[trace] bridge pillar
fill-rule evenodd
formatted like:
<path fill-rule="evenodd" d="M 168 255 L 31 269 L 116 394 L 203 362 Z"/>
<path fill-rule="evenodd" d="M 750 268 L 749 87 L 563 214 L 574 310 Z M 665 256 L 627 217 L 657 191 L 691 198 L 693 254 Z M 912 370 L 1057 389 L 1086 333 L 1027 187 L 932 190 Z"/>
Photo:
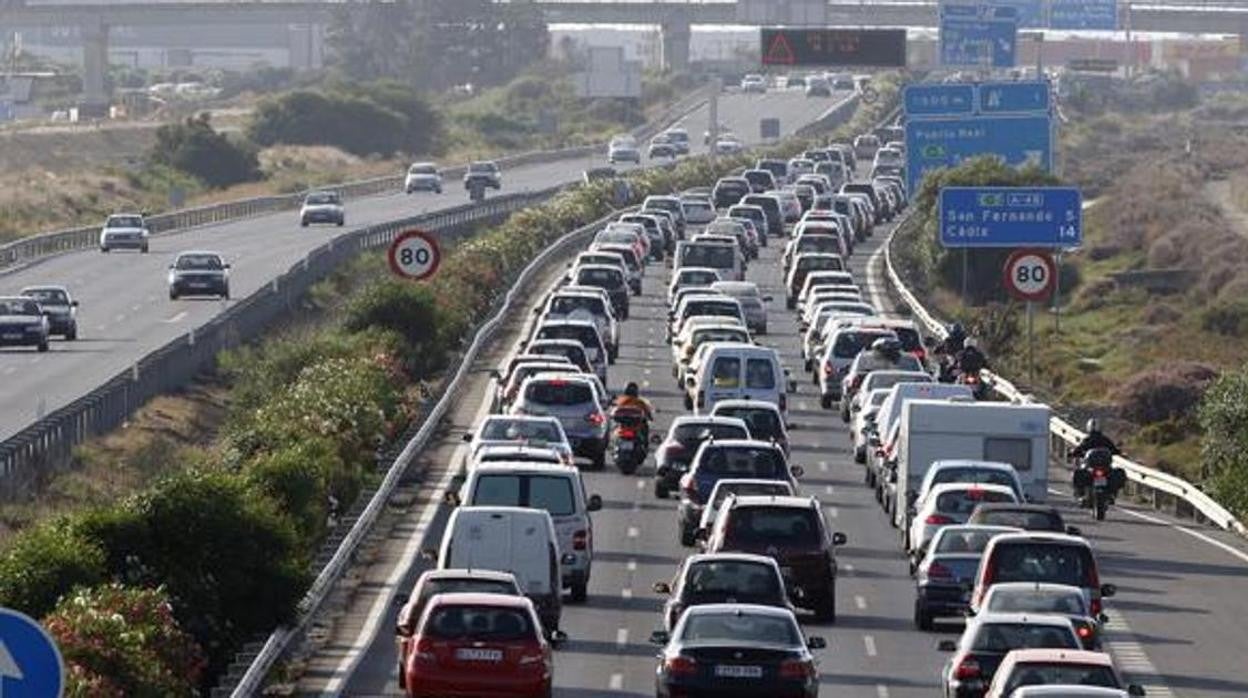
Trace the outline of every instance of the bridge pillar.
<path fill-rule="evenodd" d="M 110 100 L 106 84 L 106 73 L 108 65 L 108 41 L 109 27 L 98 17 L 83 24 L 81 28 L 84 52 L 83 77 L 83 91 L 79 105 L 79 118 L 107 118 L 109 112 Z"/>
<path fill-rule="evenodd" d="M 690 63 L 691 39 L 691 21 L 685 13 L 674 13 L 664 18 L 660 26 L 662 45 L 662 62 L 664 70 L 671 71 L 679 71 L 688 69 Z"/>

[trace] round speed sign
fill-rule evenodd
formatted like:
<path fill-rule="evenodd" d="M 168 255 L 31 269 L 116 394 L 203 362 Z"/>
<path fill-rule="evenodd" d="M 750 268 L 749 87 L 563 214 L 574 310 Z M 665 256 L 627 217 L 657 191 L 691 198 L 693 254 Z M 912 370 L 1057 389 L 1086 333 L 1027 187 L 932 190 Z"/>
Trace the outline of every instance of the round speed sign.
<path fill-rule="evenodd" d="M 401 277 L 416 280 L 422 280 L 432 275 L 438 268 L 440 261 L 440 252 L 436 239 L 428 233 L 418 230 L 412 230 L 400 234 L 392 243 L 388 252 L 389 265 L 393 273 Z"/>
<path fill-rule="evenodd" d="M 1057 273 L 1056 266 L 1050 253 L 1043 250 L 1019 250 L 1012 253 L 1007 260 L 1004 269 L 1004 280 L 1006 289 L 1011 295 L 1019 300 L 1032 302 L 1046 299 L 1053 291 Z"/>

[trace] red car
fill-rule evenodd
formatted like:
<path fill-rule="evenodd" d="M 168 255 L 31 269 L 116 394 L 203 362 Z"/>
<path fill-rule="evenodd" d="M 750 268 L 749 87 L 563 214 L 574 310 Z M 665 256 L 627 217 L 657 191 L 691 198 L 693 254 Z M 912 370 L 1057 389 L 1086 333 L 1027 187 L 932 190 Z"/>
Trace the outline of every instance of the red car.
<path fill-rule="evenodd" d="M 493 698 L 549 698 L 552 690 L 553 666 L 551 645 L 544 639 L 534 606 L 527 598 L 485 593 L 449 593 L 435 596 L 429 602 L 401 659 L 405 674 L 406 695 L 410 698 L 489 696 Z"/>

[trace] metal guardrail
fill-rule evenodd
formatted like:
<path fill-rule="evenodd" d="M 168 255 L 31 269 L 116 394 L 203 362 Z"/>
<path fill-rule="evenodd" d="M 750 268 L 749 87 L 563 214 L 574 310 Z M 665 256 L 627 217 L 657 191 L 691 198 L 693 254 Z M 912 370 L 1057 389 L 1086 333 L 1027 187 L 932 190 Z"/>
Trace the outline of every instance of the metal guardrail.
<path fill-rule="evenodd" d="M 185 386 L 197 374 L 211 365 L 220 351 L 237 346 L 260 335 L 275 319 L 291 310 L 307 289 L 358 253 L 389 244 L 400 231 L 417 225 L 439 233 L 442 240 L 455 240 L 477 224 L 496 222 L 513 212 L 543 200 L 557 191 L 558 187 L 532 192 L 517 193 L 373 226 L 345 233 L 318 247 L 279 276 L 204 325 L 190 331 L 148 354 L 85 396 L 59 408 L 0 444 L 0 498 L 12 498 L 43 468 L 67 461 L 78 444 L 93 436 L 120 427 L 138 407 L 151 398 Z"/>
<path fill-rule="evenodd" d="M 1168 499 L 1178 515 L 1188 515 L 1199 521 L 1208 521 L 1221 528 L 1248 537 L 1248 528 L 1231 513 L 1206 494 L 1196 485 L 1176 476 L 1148 467 L 1119 456 L 1114 461 L 1127 475 L 1132 494 L 1144 494 L 1154 507 L 1162 507 Z M 908 213 L 906 218 L 896 227 L 884 244 L 884 260 L 888 282 L 903 304 L 907 306 L 916 320 L 931 334 L 943 339 L 947 334 L 944 324 L 929 312 L 903 282 L 893 265 L 891 247 L 896 235 L 915 219 Z M 1081 441 L 1086 434 L 1054 413 L 1050 420 L 1050 437 L 1053 453 L 1060 453 L 1059 463 L 1066 464 L 1068 451 Z M 1007 379 L 989 371 L 984 371 L 986 382 L 999 394 L 1011 402 L 1022 404 L 1035 402 L 1031 395 L 1023 393 Z"/>
<path fill-rule="evenodd" d="M 234 221 L 299 208 L 307 191 L 297 193 L 248 198 L 147 216 L 149 231 L 155 236 L 205 225 Z M 100 226 L 86 226 L 35 235 L 0 245 L 0 272 L 47 256 L 96 247 L 99 240 Z M 503 169 L 593 155 L 605 148 L 605 144 L 591 144 L 554 150 L 536 151 L 501 157 L 496 160 Z M 315 189 L 338 191 L 346 200 L 401 191 L 405 178 L 405 173 L 324 186 Z M 638 139 L 646 138 L 706 101 L 708 92 L 704 89 L 696 90 L 669 107 L 658 118 L 631 130 Z M 444 177 L 452 179 L 461 177 L 467 168 L 465 164 L 442 169 Z"/>

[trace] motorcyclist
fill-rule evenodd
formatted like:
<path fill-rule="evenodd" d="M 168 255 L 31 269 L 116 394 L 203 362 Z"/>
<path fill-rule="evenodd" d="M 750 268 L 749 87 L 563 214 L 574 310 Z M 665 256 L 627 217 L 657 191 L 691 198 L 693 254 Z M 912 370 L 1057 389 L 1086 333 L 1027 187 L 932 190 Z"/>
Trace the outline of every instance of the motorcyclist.
<path fill-rule="evenodd" d="M 1098 419 L 1092 418 L 1087 420 L 1085 427 L 1086 435 L 1076 447 L 1069 452 L 1071 458 L 1083 458 L 1091 449 L 1106 449 L 1113 455 L 1122 455 L 1121 451 L 1112 439 L 1102 433 Z"/>
<path fill-rule="evenodd" d="M 644 416 L 644 420 L 639 428 L 642 444 L 648 443 L 649 437 L 649 423 L 654 417 L 654 410 L 650 402 L 640 396 L 638 383 L 629 381 L 625 388 L 624 394 L 616 397 L 613 403 L 614 408 L 636 409 L 642 412 Z"/>
<path fill-rule="evenodd" d="M 975 375 L 988 367 L 988 362 L 985 355 L 979 350 L 977 341 L 973 338 L 966 338 L 963 347 L 956 355 L 956 367 L 959 374 L 964 375 Z"/>
<path fill-rule="evenodd" d="M 1125 475 L 1120 469 L 1112 467 L 1112 457 L 1123 453 L 1113 441 L 1101 431 L 1099 420 L 1091 417 L 1085 425 L 1086 434 L 1079 444 L 1069 452 L 1068 457 L 1079 462 L 1072 477 L 1076 498 L 1083 502 L 1087 492 L 1087 488 L 1092 482 L 1092 477 L 1089 473 L 1089 468 L 1096 466 L 1110 468 L 1110 479 L 1111 493 L 1115 495 L 1124 483 Z"/>
<path fill-rule="evenodd" d="M 953 323 L 946 328 L 946 337 L 933 348 L 933 353 L 939 360 L 940 374 L 938 379 L 942 382 L 951 383 L 955 380 L 954 369 L 957 354 L 961 352 L 967 337 L 965 330 L 960 323 Z"/>

